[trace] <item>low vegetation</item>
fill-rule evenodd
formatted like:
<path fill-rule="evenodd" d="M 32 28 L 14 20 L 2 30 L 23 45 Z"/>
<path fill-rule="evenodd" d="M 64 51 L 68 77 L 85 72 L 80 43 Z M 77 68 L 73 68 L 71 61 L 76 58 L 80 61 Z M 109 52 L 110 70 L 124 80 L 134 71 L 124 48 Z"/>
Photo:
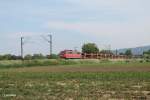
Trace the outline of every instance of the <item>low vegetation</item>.
<path fill-rule="evenodd" d="M 144 65 L 148 64 L 148 66 L 150 61 L 148 60 L 134 60 L 134 59 L 119 61 L 113 61 L 105 59 L 103 60 L 79 60 L 81 59 L 77 60 L 73 60 L 57 59 L 42 59 L 44 60 L 38 59 L 34 59 L 36 60 L 23 60 L 25 61 L 19 60 L 6 60 L 0 61 L 0 68 L 13 68 L 26 67 L 47 66 L 65 65 L 97 65 L 99 66 L 104 65 L 109 66 L 107 65 L 112 65 L 116 66 L 116 65 L 120 66 L 125 65 L 133 65 L 137 64 L 135 65 L 146 64 Z"/>
<path fill-rule="evenodd" d="M 41 60 L 35 59 L 37 60 L 23 60 L 25 61 L 17 60 L 6 60 L 0 61 L 0 100 L 58 100 L 96 100 L 100 99 L 101 100 L 116 99 L 143 100 L 150 99 L 150 62 L 146 60 L 142 59 L 133 59 L 122 61 L 109 60 L 105 59 L 101 60 L 80 60 L 50 59 L 45 59 Z"/>
<path fill-rule="evenodd" d="M 41 54 L 34 54 L 32 55 L 28 54 L 24 56 L 24 60 L 29 60 L 42 59 L 57 59 L 60 57 L 58 55 L 54 54 L 50 55 L 52 56 L 46 55 L 44 55 L 40 53 Z M 4 55 L 0 55 L 0 60 L 22 60 L 22 57 L 20 56 L 10 54 L 6 54 Z"/>
<path fill-rule="evenodd" d="M 23 72 L 25 73 L 13 72 L 0 72 L 0 99 L 5 100 L 10 100 L 8 99 L 17 100 L 42 100 L 40 99 L 49 100 L 92 100 L 103 99 L 101 100 L 108 99 L 132 99 L 145 100 L 150 98 L 150 73 L 148 72 L 139 72 L 141 73 L 133 72 L 128 72 L 122 73 L 124 72 L 104 73 L 52 73 L 44 73 L 46 72 L 37 73 Z"/>

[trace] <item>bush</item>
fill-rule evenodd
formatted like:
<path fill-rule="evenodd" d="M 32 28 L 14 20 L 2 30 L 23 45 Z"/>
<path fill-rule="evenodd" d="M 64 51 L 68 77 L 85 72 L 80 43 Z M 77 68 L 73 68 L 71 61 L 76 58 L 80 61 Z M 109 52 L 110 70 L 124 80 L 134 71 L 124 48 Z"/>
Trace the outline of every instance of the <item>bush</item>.
<path fill-rule="evenodd" d="M 47 57 L 45 58 L 52 59 L 58 59 L 59 57 L 59 55 L 53 54 L 51 55 L 47 55 Z"/>
<path fill-rule="evenodd" d="M 34 54 L 32 57 L 32 59 L 45 59 L 46 57 L 44 55 L 40 54 Z"/>
<path fill-rule="evenodd" d="M 146 62 L 150 62 L 150 60 L 148 59 L 146 59 Z"/>
<path fill-rule="evenodd" d="M 24 59 L 27 60 L 31 60 L 32 59 L 32 55 L 29 55 L 29 54 L 25 56 Z"/>
<path fill-rule="evenodd" d="M 145 61 L 141 60 L 138 62 L 142 63 Z"/>
<path fill-rule="evenodd" d="M 129 63 L 130 63 L 130 60 L 127 60 L 124 62 Z"/>

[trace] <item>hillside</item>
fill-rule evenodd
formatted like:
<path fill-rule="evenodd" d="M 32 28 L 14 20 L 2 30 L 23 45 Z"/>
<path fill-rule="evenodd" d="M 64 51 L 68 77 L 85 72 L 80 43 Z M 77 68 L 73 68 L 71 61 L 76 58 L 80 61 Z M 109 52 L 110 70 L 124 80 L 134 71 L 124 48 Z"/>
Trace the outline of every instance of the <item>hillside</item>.
<path fill-rule="evenodd" d="M 150 45 L 148 46 L 144 46 L 132 48 L 130 48 L 118 49 L 118 54 L 121 53 L 126 53 L 124 52 L 128 49 L 131 49 L 134 56 L 135 55 L 142 55 L 144 51 L 146 51 L 150 50 Z M 114 51 L 113 51 L 114 53 L 116 52 Z"/>

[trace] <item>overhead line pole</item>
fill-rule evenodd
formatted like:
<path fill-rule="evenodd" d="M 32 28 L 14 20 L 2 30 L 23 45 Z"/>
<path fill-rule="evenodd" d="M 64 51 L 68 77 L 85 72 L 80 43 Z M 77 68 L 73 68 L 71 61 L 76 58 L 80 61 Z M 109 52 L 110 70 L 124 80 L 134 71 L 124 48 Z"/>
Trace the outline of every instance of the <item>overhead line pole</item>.
<path fill-rule="evenodd" d="M 23 60 L 23 37 L 21 37 L 21 57 Z"/>
<path fill-rule="evenodd" d="M 50 49 L 50 55 L 52 55 L 52 35 L 50 33 L 49 37 L 50 41 L 49 39 Z"/>
<path fill-rule="evenodd" d="M 52 35 L 50 34 L 46 36 L 48 36 L 48 38 L 47 38 L 43 36 L 42 37 L 45 41 L 49 43 L 49 55 L 53 55 L 52 54 L 53 47 L 52 42 L 53 44 L 52 39 Z"/>

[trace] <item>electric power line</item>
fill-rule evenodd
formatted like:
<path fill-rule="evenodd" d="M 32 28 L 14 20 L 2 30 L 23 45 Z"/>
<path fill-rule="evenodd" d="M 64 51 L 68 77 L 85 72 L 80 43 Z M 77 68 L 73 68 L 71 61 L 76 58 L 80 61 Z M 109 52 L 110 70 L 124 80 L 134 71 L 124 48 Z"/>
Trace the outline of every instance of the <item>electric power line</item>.
<path fill-rule="evenodd" d="M 52 34 L 48 35 L 49 39 L 42 35 L 41 36 L 43 39 L 49 43 L 50 48 L 49 52 L 50 50 L 50 55 L 52 55 L 52 35 L 50 35 Z"/>
<path fill-rule="evenodd" d="M 37 43 L 34 41 L 30 41 L 28 40 L 32 37 L 21 37 L 21 58 L 24 59 L 24 45 L 27 43 Z M 49 43 L 49 51 L 51 56 L 52 54 L 52 35 L 51 34 L 47 36 L 50 38 L 46 38 L 45 36 L 41 35 L 42 38 Z"/>

